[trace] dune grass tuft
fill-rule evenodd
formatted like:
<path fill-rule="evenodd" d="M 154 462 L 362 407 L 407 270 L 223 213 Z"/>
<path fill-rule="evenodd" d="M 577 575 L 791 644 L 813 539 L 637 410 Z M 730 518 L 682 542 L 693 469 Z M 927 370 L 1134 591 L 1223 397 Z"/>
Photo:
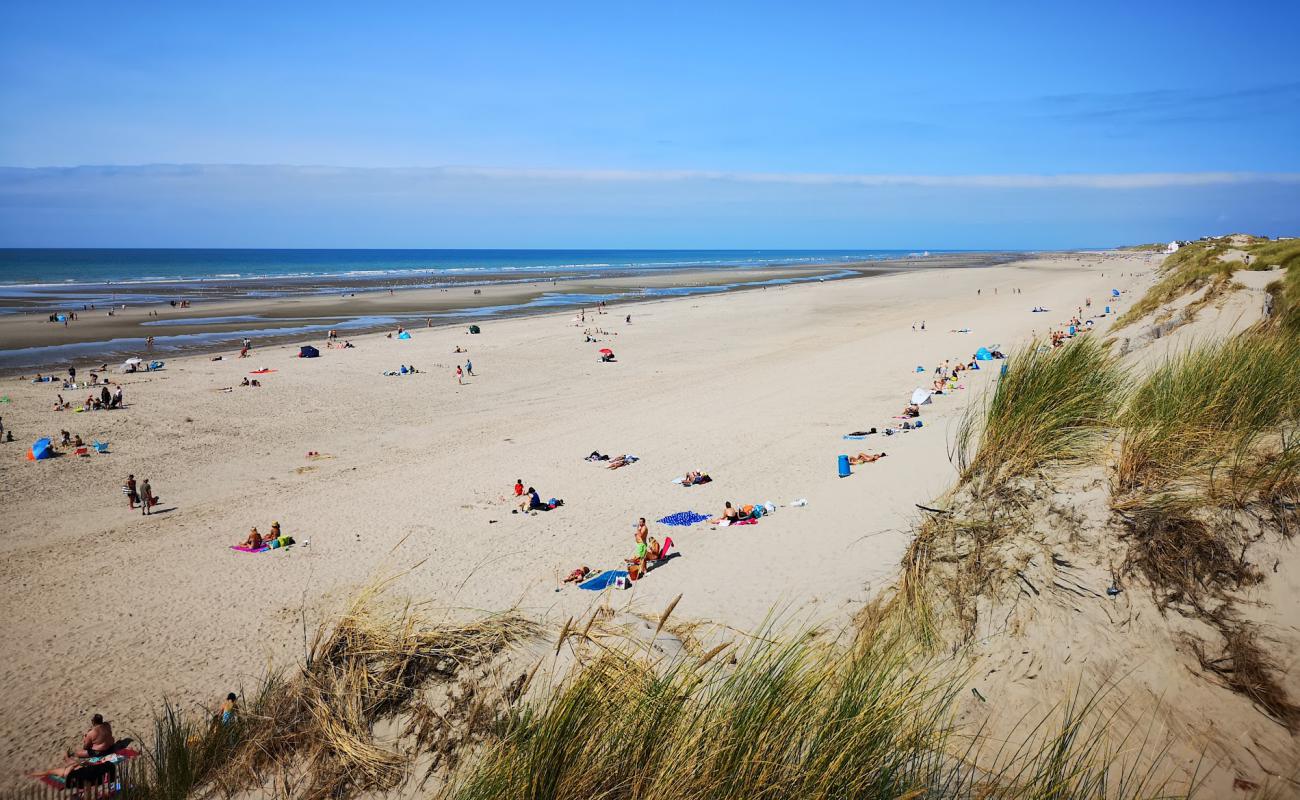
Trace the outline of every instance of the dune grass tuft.
<path fill-rule="evenodd" d="M 932 661 L 917 665 L 915 648 L 906 637 L 877 638 L 841 648 L 803 635 L 760 639 L 739 654 L 735 665 L 685 658 L 658 664 L 610 650 L 552 693 L 516 711 L 497 742 L 443 792 L 442 800 L 585 800 L 592 798 L 735 800 L 754 798 L 1066 798 L 1153 797 L 1164 791 L 1151 769 L 1122 762 L 1089 703 L 1068 704 L 1058 725 L 1027 726 L 1024 746 L 1004 747 L 957 731 L 952 710 L 964 677 Z"/>
<path fill-rule="evenodd" d="M 1031 476 L 1048 467 L 1077 464 L 1096 454 L 1104 431 L 1112 425 L 1123 390 L 1125 375 L 1101 341 L 1087 334 L 1057 349 L 1033 345 L 1009 357 L 1006 370 L 983 403 L 972 404 L 957 431 L 956 454 L 962 485 L 971 487 L 979 497 L 1001 489 L 1012 479 Z"/>
<path fill-rule="evenodd" d="M 1164 490 L 1192 480 L 1196 492 L 1208 499 L 1219 498 L 1225 490 L 1239 497 L 1252 496 L 1265 479 L 1276 488 L 1285 483 L 1285 474 L 1248 468 L 1260 453 L 1291 452 L 1295 447 L 1283 447 L 1283 437 L 1292 436 L 1300 417 L 1300 338 L 1252 332 L 1187 350 L 1169 358 L 1136 387 L 1121 417 L 1123 445 L 1116 476 L 1118 493 Z"/>

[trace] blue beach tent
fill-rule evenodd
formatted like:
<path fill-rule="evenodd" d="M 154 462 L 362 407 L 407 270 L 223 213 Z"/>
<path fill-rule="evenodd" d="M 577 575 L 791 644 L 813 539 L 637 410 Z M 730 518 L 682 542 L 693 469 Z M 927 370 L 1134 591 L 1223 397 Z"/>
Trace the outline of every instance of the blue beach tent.
<path fill-rule="evenodd" d="M 975 359 L 979 361 L 984 361 L 993 360 L 991 353 L 986 347 L 980 347 L 975 354 Z"/>

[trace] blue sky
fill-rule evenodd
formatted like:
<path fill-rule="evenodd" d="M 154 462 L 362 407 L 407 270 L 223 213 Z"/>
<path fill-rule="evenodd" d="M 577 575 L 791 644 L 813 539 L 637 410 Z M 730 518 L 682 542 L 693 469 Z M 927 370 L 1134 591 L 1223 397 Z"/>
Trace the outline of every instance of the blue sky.
<path fill-rule="evenodd" d="M 1242 229 L 1271 234 L 1300 233 L 1300 50 L 1292 42 L 1300 16 L 1296 3 L 937 3 L 371 4 L 119 3 L 4 3 L 0 23 L 0 246 L 1040 247 L 1097 245 Z"/>

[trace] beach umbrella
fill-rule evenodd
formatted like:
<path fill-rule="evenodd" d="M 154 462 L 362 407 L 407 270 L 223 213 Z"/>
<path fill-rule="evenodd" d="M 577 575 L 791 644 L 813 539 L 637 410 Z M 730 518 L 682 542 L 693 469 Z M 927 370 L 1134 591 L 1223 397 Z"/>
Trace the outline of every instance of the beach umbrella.
<path fill-rule="evenodd" d="M 613 356 L 613 351 L 608 348 L 603 348 L 599 350 L 599 354 Z"/>
<path fill-rule="evenodd" d="M 53 457 L 53 447 L 50 438 L 41 438 L 36 441 L 30 449 L 27 455 L 27 460 L 43 460 Z"/>

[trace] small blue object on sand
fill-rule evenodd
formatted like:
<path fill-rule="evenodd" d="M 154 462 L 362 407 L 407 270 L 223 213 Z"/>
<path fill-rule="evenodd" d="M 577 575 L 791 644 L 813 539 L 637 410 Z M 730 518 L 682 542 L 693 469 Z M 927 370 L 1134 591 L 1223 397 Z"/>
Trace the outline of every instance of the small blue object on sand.
<path fill-rule="evenodd" d="M 624 570 L 609 570 L 585 582 L 579 584 L 579 588 L 594 591 L 600 591 L 612 586 L 617 579 L 621 577 L 627 577 L 628 573 Z"/>
<path fill-rule="evenodd" d="M 657 523 L 672 526 L 689 526 L 709 519 L 709 515 L 701 514 L 691 511 L 685 511 L 683 512 L 678 512 L 657 520 Z"/>
<path fill-rule="evenodd" d="M 848 477 L 851 473 L 848 455 L 841 454 L 838 458 L 838 474 L 840 478 Z"/>

